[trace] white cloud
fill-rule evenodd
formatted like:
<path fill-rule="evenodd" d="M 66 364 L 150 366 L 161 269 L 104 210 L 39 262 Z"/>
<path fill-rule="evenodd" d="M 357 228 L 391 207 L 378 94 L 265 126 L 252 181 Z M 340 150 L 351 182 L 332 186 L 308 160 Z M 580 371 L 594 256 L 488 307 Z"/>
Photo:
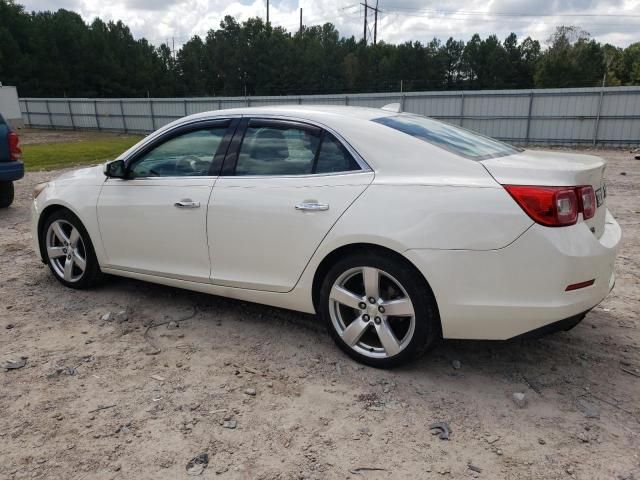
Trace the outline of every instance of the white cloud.
<path fill-rule="evenodd" d="M 513 31 L 520 37 L 530 36 L 544 42 L 558 25 L 577 25 L 590 32 L 599 42 L 609 42 L 623 47 L 638 40 L 637 25 L 640 20 L 640 0 L 540 0 L 535 3 L 531 0 L 460 0 L 442 2 L 416 0 L 380 0 L 379 5 L 383 12 L 379 18 L 378 39 L 394 43 L 410 40 L 430 41 L 434 37 L 444 40 L 451 36 L 457 39 L 468 40 L 474 32 L 484 37 L 494 33 L 501 39 Z M 195 35 L 204 36 L 209 29 L 217 29 L 224 15 L 231 15 L 242 21 L 254 16 L 266 17 L 266 0 L 116 0 L 108 3 L 101 0 L 21 0 L 28 10 L 55 10 L 62 8 L 78 11 L 87 22 L 98 16 L 104 20 L 121 20 L 130 27 L 136 37 L 145 37 L 155 45 L 175 37 L 176 47 Z M 272 24 L 296 32 L 299 22 L 299 7 L 303 8 L 303 21 L 307 26 L 331 21 L 344 36 L 362 37 L 362 9 L 358 0 L 326 0 L 322 2 L 307 0 L 270 0 L 270 19 Z M 545 15 L 535 17 L 516 15 L 522 13 Z"/>

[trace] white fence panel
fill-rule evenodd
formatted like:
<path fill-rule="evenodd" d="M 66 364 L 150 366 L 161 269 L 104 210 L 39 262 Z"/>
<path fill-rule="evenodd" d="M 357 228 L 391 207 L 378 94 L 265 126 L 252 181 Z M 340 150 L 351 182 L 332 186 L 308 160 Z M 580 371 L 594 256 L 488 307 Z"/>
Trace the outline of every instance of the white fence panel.
<path fill-rule="evenodd" d="M 486 91 L 462 91 L 361 94 L 240 97 L 103 99 L 20 98 L 20 106 L 25 125 L 46 128 L 92 129 L 123 132 L 148 133 L 184 116 L 207 111 L 254 106 L 268 106 L 284 104 L 323 105 L 346 105 L 379 108 L 390 103 L 400 103 L 403 111 L 426 115 L 517 144 L 583 144 L 624 146 L 640 144 L 640 87 L 608 87 L 603 88 L 547 89 Z"/>

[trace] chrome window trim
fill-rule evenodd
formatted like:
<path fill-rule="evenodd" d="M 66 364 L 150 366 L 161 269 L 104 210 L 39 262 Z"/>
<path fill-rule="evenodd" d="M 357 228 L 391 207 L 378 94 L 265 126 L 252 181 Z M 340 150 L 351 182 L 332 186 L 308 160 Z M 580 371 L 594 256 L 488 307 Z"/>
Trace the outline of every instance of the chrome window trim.
<path fill-rule="evenodd" d="M 202 123 L 206 123 L 212 121 L 240 118 L 243 116 L 242 115 L 236 114 L 224 115 L 193 119 L 176 124 L 168 128 L 163 127 L 151 133 L 138 144 L 136 146 L 135 150 L 131 151 L 128 155 L 117 157 L 118 160 L 123 160 L 126 164 L 134 157 L 138 155 L 142 150 L 148 147 L 150 143 L 160 140 L 165 136 L 170 136 L 171 133 L 178 129 L 181 129 L 185 127 L 196 126 Z M 149 177 L 152 178 L 169 178 L 167 177 Z"/>
<path fill-rule="evenodd" d="M 201 179 L 204 180 L 215 180 L 221 177 L 217 176 L 213 176 L 209 175 L 205 176 L 194 175 L 184 176 L 156 176 L 138 177 L 130 178 L 125 180 L 118 178 L 107 178 L 106 182 L 107 181 L 112 180 L 117 180 L 129 183 L 134 181 L 141 180 L 156 180 L 154 181 L 163 180 L 188 180 L 190 179 L 194 181 Z"/>
<path fill-rule="evenodd" d="M 343 136 L 334 129 L 318 121 L 294 116 L 277 114 L 263 113 L 227 114 L 222 110 L 219 115 L 213 114 L 210 116 L 197 118 L 178 123 L 165 130 L 159 129 L 152 133 L 146 138 L 142 140 L 140 144 L 126 156 L 117 157 L 127 162 L 134 157 L 143 149 L 147 147 L 150 143 L 160 139 L 177 129 L 210 121 L 238 118 L 259 118 L 290 121 L 301 123 L 306 123 L 325 130 L 335 136 L 338 141 L 342 144 L 353 157 L 361 169 L 349 171 L 299 175 L 291 175 L 291 177 L 299 178 L 305 176 L 313 176 L 311 177 L 334 175 L 342 175 L 374 171 L 371 167 L 364 159 L 349 143 Z M 265 176 L 241 176 L 244 178 L 265 178 L 270 177 L 274 178 L 287 177 L 281 175 Z M 142 178 L 170 178 L 168 177 L 139 177 Z M 220 175 L 225 178 L 236 175 Z"/>
<path fill-rule="evenodd" d="M 352 170 L 350 171 L 336 172 L 312 174 L 299 174 L 277 175 L 221 175 L 218 179 L 229 179 L 233 178 L 242 179 L 263 179 L 286 178 L 311 178 L 339 176 L 351 175 L 370 174 L 374 171 L 372 170 Z"/>
<path fill-rule="evenodd" d="M 253 176 L 220 175 L 225 178 L 235 176 L 243 178 L 281 178 L 290 177 L 294 178 L 309 177 L 315 177 L 333 175 L 343 175 L 367 172 L 373 172 L 373 170 L 356 150 L 347 142 L 345 138 L 334 129 L 318 121 L 287 115 L 263 113 L 255 114 L 243 114 L 242 117 L 246 117 L 252 119 L 279 120 L 290 121 L 305 124 L 305 123 L 325 130 L 335 136 L 338 141 L 342 144 L 353 157 L 361 170 L 350 170 L 339 172 L 293 175 L 251 175 Z"/>

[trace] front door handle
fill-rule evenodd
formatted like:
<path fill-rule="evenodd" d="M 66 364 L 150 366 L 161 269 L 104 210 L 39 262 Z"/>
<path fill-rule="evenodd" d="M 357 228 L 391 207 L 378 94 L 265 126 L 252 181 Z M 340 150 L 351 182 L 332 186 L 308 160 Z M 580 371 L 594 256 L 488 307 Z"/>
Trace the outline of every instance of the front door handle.
<path fill-rule="evenodd" d="M 296 205 L 295 208 L 296 210 L 305 211 L 325 211 L 330 209 L 328 204 L 313 202 L 303 202 Z"/>
<path fill-rule="evenodd" d="M 175 207 L 183 209 L 184 208 L 199 208 L 200 206 L 200 202 L 196 201 L 192 201 L 191 199 L 184 199 L 179 201 L 174 204 Z"/>

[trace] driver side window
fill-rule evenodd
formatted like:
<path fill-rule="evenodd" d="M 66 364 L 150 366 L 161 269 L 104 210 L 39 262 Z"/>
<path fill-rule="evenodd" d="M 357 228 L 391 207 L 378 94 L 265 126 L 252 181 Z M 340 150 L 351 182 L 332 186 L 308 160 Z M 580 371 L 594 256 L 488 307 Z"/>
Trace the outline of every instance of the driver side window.
<path fill-rule="evenodd" d="M 154 148 L 140 157 L 131 168 L 131 174 L 133 178 L 147 177 L 208 176 L 214 156 L 227 130 L 226 126 L 217 126 L 188 132 L 172 138 Z"/>

